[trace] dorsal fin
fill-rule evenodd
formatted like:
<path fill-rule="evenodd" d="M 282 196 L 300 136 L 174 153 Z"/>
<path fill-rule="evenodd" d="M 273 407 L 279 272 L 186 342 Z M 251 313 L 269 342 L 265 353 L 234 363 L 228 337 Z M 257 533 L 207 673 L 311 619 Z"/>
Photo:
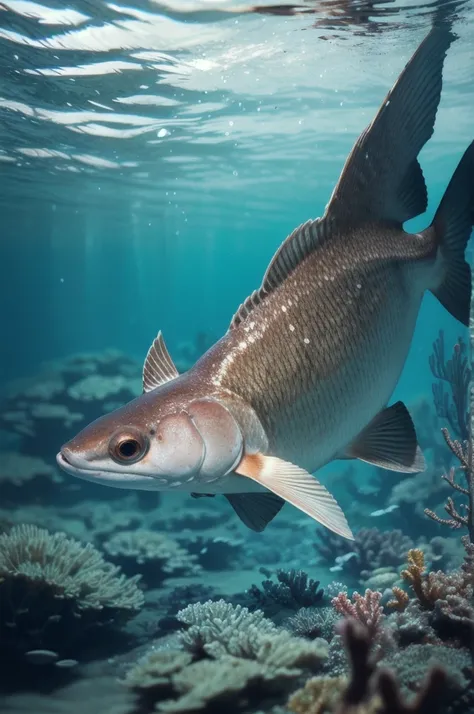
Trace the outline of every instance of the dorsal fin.
<path fill-rule="evenodd" d="M 264 298 L 266 294 L 262 287 L 259 290 L 255 290 L 240 306 L 232 319 L 229 329 L 234 329 L 243 322 L 256 306 L 259 305 Z"/>
<path fill-rule="evenodd" d="M 310 220 L 295 229 L 280 246 L 271 261 L 264 276 L 260 289 L 252 293 L 239 308 L 232 320 L 230 327 L 232 329 L 238 326 L 265 297 L 283 283 L 286 279 L 304 259 L 322 245 L 331 234 L 331 222 L 329 218 Z"/>
<path fill-rule="evenodd" d="M 322 245 L 332 232 L 329 219 L 319 219 L 309 220 L 294 230 L 285 240 L 278 249 L 268 267 L 263 280 L 262 286 L 266 293 L 269 293 L 279 286 L 309 254 L 313 253 L 316 248 Z"/>
<path fill-rule="evenodd" d="M 173 379 L 180 376 L 170 356 L 165 344 L 161 331 L 160 331 L 150 347 L 145 360 L 143 371 L 143 391 L 148 392 Z"/>

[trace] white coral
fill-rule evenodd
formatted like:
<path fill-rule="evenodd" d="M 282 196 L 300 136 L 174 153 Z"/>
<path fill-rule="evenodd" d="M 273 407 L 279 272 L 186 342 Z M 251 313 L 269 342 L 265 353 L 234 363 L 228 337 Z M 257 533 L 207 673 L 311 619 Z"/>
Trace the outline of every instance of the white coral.
<path fill-rule="evenodd" d="M 210 601 L 189 606 L 177 614 L 177 620 L 189 625 L 189 629 L 180 633 L 180 639 L 185 648 L 192 652 L 198 653 L 202 651 L 216 659 L 226 655 L 258 661 L 271 669 L 289 669 L 301 667 L 317 668 L 327 656 L 327 644 L 322 640 L 308 641 L 293 636 L 285 630 L 278 630 L 270 620 L 266 619 L 261 611 L 250 612 L 247 608 L 230 604 L 221 599 L 216 602 Z"/>
<path fill-rule="evenodd" d="M 140 565 L 148 563 L 156 563 L 167 576 L 180 572 L 190 574 L 200 572 L 201 569 L 197 563 L 197 557 L 189 553 L 173 540 L 167 536 L 147 529 L 139 529 L 132 531 L 123 531 L 112 535 L 104 544 L 104 549 L 112 558 L 120 560 L 131 560 Z"/>
<path fill-rule="evenodd" d="M 63 533 L 51 533 L 34 525 L 18 525 L 7 534 L 0 535 L 0 588 L 9 580 L 21 579 L 49 586 L 53 589 L 57 598 L 74 599 L 79 610 L 84 610 L 110 608 L 134 611 L 140 609 L 144 601 L 143 593 L 137 586 L 138 576 L 127 578 L 121 573 L 119 568 L 105 561 L 102 555 L 90 544 L 84 545 L 79 542 L 69 538 Z"/>

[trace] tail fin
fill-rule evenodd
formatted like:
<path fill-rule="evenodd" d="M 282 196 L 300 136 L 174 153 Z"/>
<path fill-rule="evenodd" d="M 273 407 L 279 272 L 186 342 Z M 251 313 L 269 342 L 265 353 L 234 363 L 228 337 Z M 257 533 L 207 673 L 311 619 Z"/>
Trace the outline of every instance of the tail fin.
<path fill-rule="evenodd" d="M 439 206 L 432 224 L 438 243 L 442 259 L 446 266 L 446 271 L 444 279 L 440 286 L 431 290 L 441 303 L 454 317 L 467 326 L 469 322 L 469 317 L 471 293 L 471 270 L 464 256 L 474 222 L 474 142 L 472 142 L 464 154 L 453 175 Z"/>

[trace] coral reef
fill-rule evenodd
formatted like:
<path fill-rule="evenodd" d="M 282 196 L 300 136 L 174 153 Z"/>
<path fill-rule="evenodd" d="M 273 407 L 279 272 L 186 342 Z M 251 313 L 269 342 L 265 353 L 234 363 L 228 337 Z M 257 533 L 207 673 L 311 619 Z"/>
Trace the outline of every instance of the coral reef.
<path fill-rule="evenodd" d="M 443 667 L 446 675 L 446 699 L 450 699 L 459 694 L 469 685 L 472 660 L 468 650 L 455 648 L 432 644 L 412 644 L 402 649 L 391 653 L 388 658 L 381 660 L 379 666 L 390 668 L 397 676 L 403 694 L 408 697 L 418 690 L 426 672 L 433 666 Z"/>
<path fill-rule="evenodd" d="M 255 660 L 269 665 L 294 668 L 302 666 L 318 668 L 326 656 L 326 644 L 323 640 L 310 642 L 294 637 L 286 630 L 278 630 L 272 622 L 266 619 L 261 611 L 250 612 L 247 608 L 231 605 L 223 600 L 215 602 L 200 603 L 189 606 L 178 613 L 177 619 L 189 627 L 180 634 L 181 642 L 186 649 L 196 655 L 217 657 L 225 655 Z"/>
<path fill-rule="evenodd" d="M 471 443 L 466 441 L 463 445 L 460 441 L 452 440 L 447 429 L 443 429 L 442 432 L 448 447 L 457 459 L 460 465 L 459 468 L 464 473 L 466 484 L 465 488 L 455 481 L 456 469 L 452 466 L 449 472 L 442 475 L 442 479 L 446 481 L 453 490 L 467 497 L 468 503 L 464 505 L 464 515 L 455 505 L 453 499 L 449 497 L 446 504 L 445 509 L 449 516 L 448 520 L 437 515 L 431 509 L 425 509 L 425 514 L 430 518 L 439 524 L 446 525 L 453 529 L 458 529 L 462 527 L 466 527 L 468 531 L 471 542 L 474 542 L 474 469 L 472 447 Z"/>
<path fill-rule="evenodd" d="M 25 502 L 30 494 L 36 497 L 38 493 L 50 495 L 56 484 L 61 483 L 63 479 L 58 470 L 40 458 L 26 455 L 13 451 L 2 451 L 0 455 L 0 499 L 3 507 Z"/>
<path fill-rule="evenodd" d="M 341 593 L 332 600 L 332 604 L 336 611 L 340 614 L 353 619 L 360 623 L 366 628 L 371 639 L 375 640 L 379 634 L 383 612 L 383 608 L 380 603 L 381 597 L 380 592 L 367 589 L 363 596 L 355 591 L 350 600 L 346 593 Z"/>
<path fill-rule="evenodd" d="M 145 583 L 151 587 L 155 587 L 165 579 L 178 575 L 199 573 L 200 569 L 196 556 L 189 553 L 168 536 L 148 530 L 140 529 L 133 531 L 122 531 L 111 536 L 103 545 L 104 550 L 111 560 L 119 565 L 126 574 L 134 575 L 140 572 Z"/>
<path fill-rule="evenodd" d="M 4 395 L 0 415 L 0 428 L 17 436 L 22 453 L 52 461 L 59 445 L 67 441 L 81 428 L 100 415 L 129 400 L 141 392 L 141 366 L 120 352 L 110 350 L 101 353 L 74 355 L 64 360 L 48 364 L 32 378 L 19 380 L 8 385 Z"/>
<path fill-rule="evenodd" d="M 445 714 L 465 714 L 474 709 L 474 681 L 471 650 L 474 639 L 474 561 L 471 445 L 443 433 L 448 450 L 435 432 L 438 417 L 425 401 L 418 404 L 415 421 L 429 464 L 427 472 L 417 475 L 373 473 L 361 486 L 351 475 L 342 498 L 357 528 L 353 543 L 324 530 L 315 531 L 313 522 L 285 509 L 264 537 L 245 530 L 220 497 L 193 499 L 177 492 L 160 502 L 157 495 L 109 490 L 105 492 L 59 475 L 52 460 L 59 444 L 93 418 L 141 391 L 141 367 L 116 351 L 99 355 L 79 355 L 48 366 L 40 376 L 9 386 L 0 420 L 6 435 L 0 460 L 0 653 L 4 661 L 2 692 L 31 688 L 36 694 L 0 697 L 1 712 L 99 712 L 105 714 L 197 713 L 210 714 L 435 714 L 438 706 Z M 464 405 L 462 394 L 468 367 L 462 342 L 448 362 L 438 344 L 433 368 L 441 384 L 434 391 L 454 434 L 461 439 Z M 204 336 L 177 352 L 181 371 L 189 368 L 207 344 Z M 446 498 L 447 519 L 435 514 Z M 258 585 L 251 585 L 259 568 L 265 580 Z M 448 538 L 438 536 L 439 524 L 447 527 Z M 375 520 L 384 528 L 369 527 Z"/>
<path fill-rule="evenodd" d="M 404 698 L 399 684 L 393 671 L 377 666 L 370 660 L 371 640 L 367 630 L 353 620 L 346 620 L 341 627 L 344 644 L 350 664 L 350 677 L 318 677 L 308 680 L 303 688 L 293 693 L 288 702 L 288 709 L 295 714 L 436 714 L 445 705 L 450 693 L 446 685 L 447 679 L 443 669 L 436 665 L 431 667 L 423 685 L 417 680 L 417 694 L 408 704 Z M 418 676 L 425 675 L 418 670 Z"/>
<path fill-rule="evenodd" d="M 347 577 L 359 582 L 370 577 L 373 572 L 381 568 L 398 568 L 405 560 L 407 551 L 414 546 L 413 541 L 399 530 L 383 531 L 375 528 L 363 528 L 355 533 L 355 539 L 352 543 L 326 530 L 317 529 L 318 539 L 314 545 L 320 557 L 321 561 L 331 566 L 333 572 L 340 571 Z"/>
<path fill-rule="evenodd" d="M 336 623 L 340 620 L 340 616 L 336 610 L 331 607 L 312 607 L 306 608 L 300 608 L 296 614 L 286 620 L 285 626 L 295 635 L 299 637 L 305 637 L 309 639 L 322 638 L 329 642 L 334 635 L 334 630 Z"/>
<path fill-rule="evenodd" d="M 249 700 L 260 701 L 267 696 L 286 691 L 300 672 L 275 668 L 256 661 L 227 656 L 220 657 L 219 660 L 207 659 L 195 661 L 184 653 L 177 651 L 169 651 L 148 654 L 126 677 L 125 683 L 141 696 L 142 710 L 175 713 L 206 711 L 221 711 L 238 712 L 246 710 Z"/>
<path fill-rule="evenodd" d="M 429 627 L 441 640 L 470 646 L 474 636 L 474 547 L 466 536 L 462 539 L 466 551 L 465 560 L 461 568 L 448 574 L 441 571 L 426 571 L 423 553 L 416 549 L 409 551 L 407 568 L 401 574 L 404 580 L 408 583 L 416 598 L 415 605 L 398 591 L 394 589 L 394 600 L 392 605 L 403 613 L 405 605 L 411 606 L 410 614 L 417 622 L 417 628 L 426 631 Z M 405 616 L 404 620 L 405 628 L 407 619 Z"/>
<path fill-rule="evenodd" d="M 116 620 L 123 621 L 137 612 L 142 607 L 144 600 L 142 592 L 137 586 L 138 576 L 129 579 L 120 573 L 120 569 L 105 561 L 101 554 L 91 545 L 83 545 L 66 537 L 63 533 L 52 534 L 33 525 L 14 526 L 9 533 L 0 535 L 0 598 L 2 605 L 0 612 L 0 649 L 11 658 L 14 651 L 20 656 L 37 648 L 57 650 L 62 656 L 77 652 L 78 642 L 91 626 L 107 625 Z"/>
<path fill-rule="evenodd" d="M 292 683 L 305 671 L 318 671 L 326 655 L 325 642 L 307 642 L 278 629 L 259 612 L 251 613 L 245 608 L 220 601 L 190 606 L 178 614 L 178 619 L 189 627 L 180 634 L 185 650 L 150 651 L 126 675 L 124 682 L 141 696 L 143 708 L 150 712 L 154 704 L 159 712 L 190 712 L 222 707 L 233 712 L 244 711 L 250 700 L 259 701 L 269 695 L 288 692 Z"/>
<path fill-rule="evenodd" d="M 287 571 L 280 569 L 276 571 L 277 582 L 267 579 L 263 581 L 261 591 L 255 584 L 250 588 L 248 593 L 260 607 L 265 608 L 276 606 L 292 609 L 297 609 L 303 607 L 311 607 L 322 603 L 324 592 L 319 586 L 321 582 L 311 579 L 303 570 L 293 570 Z"/>

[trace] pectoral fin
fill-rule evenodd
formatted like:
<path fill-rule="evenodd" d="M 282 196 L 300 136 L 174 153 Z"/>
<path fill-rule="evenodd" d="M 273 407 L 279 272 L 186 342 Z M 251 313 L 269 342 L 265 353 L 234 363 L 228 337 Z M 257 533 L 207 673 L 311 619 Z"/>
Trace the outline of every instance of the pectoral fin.
<path fill-rule="evenodd" d="M 266 493 L 226 494 L 227 499 L 242 522 L 249 528 L 257 532 L 262 532 L 278 513 L 286 501 L 272 493 Z"/>
<path fill-rule="evenodd" d="M 417 443 L 416 431 L 413 422 L 404 403 L 400 401 L 381 411 L 358 436 L 354 442 L 345 450 L 344 458 L 356 458 L 379 467 L 400 472 L 416 473 L 424 470 L 426 465 L 422 452 Z"/>
<path fill-rule="evenodd" d="M 259 453 L 252 455 L 246 455 L 235 470 L 239 474 L 250 478 L 291 504 L 334 532 L 344 537 L 352 540 L 353 536 L 343 512 L 333 497 L 321 483 L 305 470 L 293 464 L 271 456 L 266 456 Z"/>

